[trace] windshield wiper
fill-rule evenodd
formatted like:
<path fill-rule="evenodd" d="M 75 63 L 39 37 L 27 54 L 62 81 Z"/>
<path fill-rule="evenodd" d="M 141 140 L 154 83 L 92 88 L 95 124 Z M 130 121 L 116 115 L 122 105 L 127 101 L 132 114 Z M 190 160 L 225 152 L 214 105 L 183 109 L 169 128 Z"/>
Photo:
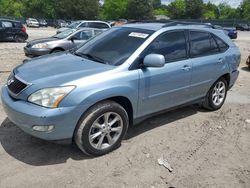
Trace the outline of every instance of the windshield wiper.
<path fill-rule="evenodd" d="M 107 64 L 109 63 L 104 60 L 96 56 L 90 54 L 84 53 L 75 52 L 74 54 L 81 57 L 87 57 L 85 58 L 90 59 L 98 62 L 103 64 Z"/>

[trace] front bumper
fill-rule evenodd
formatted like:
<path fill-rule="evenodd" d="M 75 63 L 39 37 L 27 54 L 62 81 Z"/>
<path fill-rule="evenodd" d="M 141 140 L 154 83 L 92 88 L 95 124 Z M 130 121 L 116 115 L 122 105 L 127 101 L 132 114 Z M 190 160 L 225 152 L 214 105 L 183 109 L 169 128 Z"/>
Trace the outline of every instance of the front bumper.
<path fill-rule="evenodd" d="M 50 53 L 51 49 L 42 49 L 28 48 L 26 45 L 24 48 L 24 52 L 27 57 L 33 57 L 45 55 Z"/>
<path fill-rule="evenodd" d="M 63 140 L 72 139 L 74 130 L 81 115 L 76 109 L 75 107 L 66 107 L 51 109 L 38 106 L 22 100 L 16 100 L 11 97 L 8 93 L 7 86 L 3 86 L 1 94 L 2 104 L 5 112 L 10 120 L 19 127 L 25 132 L 31 135 L 45 140 L 56 141 Z M 38 126 L 49 125 L 53 125 L 54 129 L 50 132 L 41 132 L 35 131 L 31 128 L 35 125 L 40 125 Z"/>

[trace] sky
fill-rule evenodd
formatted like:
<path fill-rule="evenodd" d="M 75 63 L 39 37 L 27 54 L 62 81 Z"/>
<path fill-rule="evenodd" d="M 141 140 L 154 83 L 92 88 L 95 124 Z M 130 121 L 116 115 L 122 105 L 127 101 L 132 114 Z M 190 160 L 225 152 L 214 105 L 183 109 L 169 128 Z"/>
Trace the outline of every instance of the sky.
<path fill-rule="evenodd" d="M 221 3 L 225 2 L 231 6 L 231 7 L 236 8 L 239 6 L 242 1 L 243 0 L 204 0 L 202 1 L 206 3 L 210 1 L 212 3 L 218 5 L 220 3 Z M 161 0 L 163 4 L 168 4 L 173 1 L 175 0 Z"/>

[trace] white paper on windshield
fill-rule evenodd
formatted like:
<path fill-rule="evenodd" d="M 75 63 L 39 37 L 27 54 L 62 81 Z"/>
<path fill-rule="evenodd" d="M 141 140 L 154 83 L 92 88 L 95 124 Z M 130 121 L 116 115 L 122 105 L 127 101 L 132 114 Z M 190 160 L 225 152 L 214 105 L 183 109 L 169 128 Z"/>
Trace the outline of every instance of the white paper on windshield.
<path fill-rule="evenodd" d="M 149 34 L 141 33 L 136 32 L 132 32 L 128 35 L 131 37 L 144 38 L 144 39 L 148 37 Z"/>

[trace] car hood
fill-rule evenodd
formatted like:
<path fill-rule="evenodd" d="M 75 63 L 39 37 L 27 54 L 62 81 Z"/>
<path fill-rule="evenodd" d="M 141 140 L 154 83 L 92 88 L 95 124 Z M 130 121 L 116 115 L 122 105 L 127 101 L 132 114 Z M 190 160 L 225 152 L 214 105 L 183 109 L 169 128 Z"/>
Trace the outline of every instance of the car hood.
<path fill-rule="evenodd" d="M 30 41 L 27 43 L 27 46 L 31 46 L 39 43 L 43 43 L 48 42 L 60 40 L 60 39 L 52 37 L 48 37 L 50 38 L 43 38 Z"/>
<path fill-rule="evenodd" d="M 68 52 L 61 52 L 63 53 L 58 53 L 44 56 L 36 58 L 30 60 L 26 63 L 19 66 L 14 70 L 15 75 L 19 78 L 29 83 L 36 85 L 36 84 L 43 87 L 46 86 L 46 87 L 63 85 L 66 83 L 89 76 L 96 74 L 105 72 L 109 70 L 114 69 L 114 66 L 107 65 L 76 56 Z"/>

